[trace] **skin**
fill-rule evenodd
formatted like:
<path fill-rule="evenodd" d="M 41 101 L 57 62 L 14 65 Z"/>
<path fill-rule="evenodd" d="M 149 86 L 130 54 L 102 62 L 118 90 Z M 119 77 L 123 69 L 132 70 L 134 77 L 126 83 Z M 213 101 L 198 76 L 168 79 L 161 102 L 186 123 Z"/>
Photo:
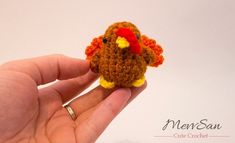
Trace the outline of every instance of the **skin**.
<path fill-rule="evenodd" d="M 96 141 L 96 140 L 109 124 L 118 114 L 122 110 L 142 91 L 146 88 L 146 83 L 141 88 L 123 88 L 107 90 L 99 86 L 70 102 L 70 106 L 75 112 L 77 116 L 77 120 L 73 121 L 67 111 L 62 105 L 78 95 L 97 79 L 97 75 L 89 71 L 89 62 L 60 55 L 52 55 L 47 56 L 10 62 L 0 66 L 0 143 L 70 143 L 91 143 Z M 55 81 L 56 79 L 60 80 L 57 82 L 42 88 L 37 86 Z"/>

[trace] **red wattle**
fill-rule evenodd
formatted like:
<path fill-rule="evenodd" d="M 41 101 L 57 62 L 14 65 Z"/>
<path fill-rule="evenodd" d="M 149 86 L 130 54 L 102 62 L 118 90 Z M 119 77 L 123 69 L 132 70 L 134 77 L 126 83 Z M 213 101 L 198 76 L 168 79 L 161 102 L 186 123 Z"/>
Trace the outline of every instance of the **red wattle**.
<path fill-rule="evenodd" d="M 126 38 L 127 40 L 130 44 L 130 49 L 132 53 L 136 54 L 140 54 L 141 52 L 141 48 L 135 34 L 129 29 L 127 28 L 119 28 L 116 33 L 117 36 L 120 36 Z"/>

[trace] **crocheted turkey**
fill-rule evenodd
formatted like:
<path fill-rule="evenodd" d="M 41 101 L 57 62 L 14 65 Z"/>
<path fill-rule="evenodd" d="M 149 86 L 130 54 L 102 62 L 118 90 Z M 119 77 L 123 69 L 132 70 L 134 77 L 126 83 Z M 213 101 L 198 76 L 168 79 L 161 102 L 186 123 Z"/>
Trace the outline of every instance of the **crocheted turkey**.
<path fill-rule="evenodd" d="M 162 64 L 164 59 L 162 55 L 163 50 L 160 45 L 157 44 L 155 40 L 151 39 L 146 36 L 142 36 L 140 32 L 135 25 L 129 22 L 117 22 L 108 27 L 104 35 L 94 38 L 90 45 L 86 49 L 87 60 L 90 60 L 90 67 L 93 72 L 99 73 L 100 77 L 100 85 L 105 88 L 122 87 L 139 87 L 144 84 L 145 80 L 145 76 L 144 75 L 148 66 L 156 67 L 161 64 Z"/>

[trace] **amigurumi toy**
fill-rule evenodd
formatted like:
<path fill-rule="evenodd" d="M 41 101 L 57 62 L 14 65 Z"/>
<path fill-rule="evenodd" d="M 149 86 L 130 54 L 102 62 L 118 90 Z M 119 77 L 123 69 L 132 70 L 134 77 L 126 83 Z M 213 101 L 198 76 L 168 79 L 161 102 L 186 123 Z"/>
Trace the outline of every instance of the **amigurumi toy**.
<path fill-rule="evenodd" d="M 100 77 L 100 85 L 105 88 L 122 87 L 138 87 L 144 84 L 145 80 L 144 74 L 145 74 L 148 65 L 155 67 L 163 63 L 164 58 L 161 54 L 163 51 L 160 45 L 158 45 L 154 39 L 150 39 L 146 36 L 142 36 L 140 32 L 135 25 L 129 22 L 117 22 L 110 26 L 109 26 L 104 35 L 98 37 L 93 39 L 90 46 L 87 47 L 86 50 L 87 59 L 90 60 L 90 67 L 93 72 L 99 73 Z"/>

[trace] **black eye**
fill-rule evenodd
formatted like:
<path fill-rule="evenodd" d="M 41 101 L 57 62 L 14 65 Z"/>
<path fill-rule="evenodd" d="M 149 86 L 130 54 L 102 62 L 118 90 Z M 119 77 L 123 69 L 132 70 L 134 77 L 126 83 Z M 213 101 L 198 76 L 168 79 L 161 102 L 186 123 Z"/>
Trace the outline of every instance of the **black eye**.
<path fill-rule="evenodd" d="M 136 34 L 136 38 L 139 40 L 140 39 L 140 35 L 138 34 Z"/>
<path fill-rule="evenodd" d="M 107 43 L 107 39 L 105 38 L 103 38 L 103 43 Z"/>

